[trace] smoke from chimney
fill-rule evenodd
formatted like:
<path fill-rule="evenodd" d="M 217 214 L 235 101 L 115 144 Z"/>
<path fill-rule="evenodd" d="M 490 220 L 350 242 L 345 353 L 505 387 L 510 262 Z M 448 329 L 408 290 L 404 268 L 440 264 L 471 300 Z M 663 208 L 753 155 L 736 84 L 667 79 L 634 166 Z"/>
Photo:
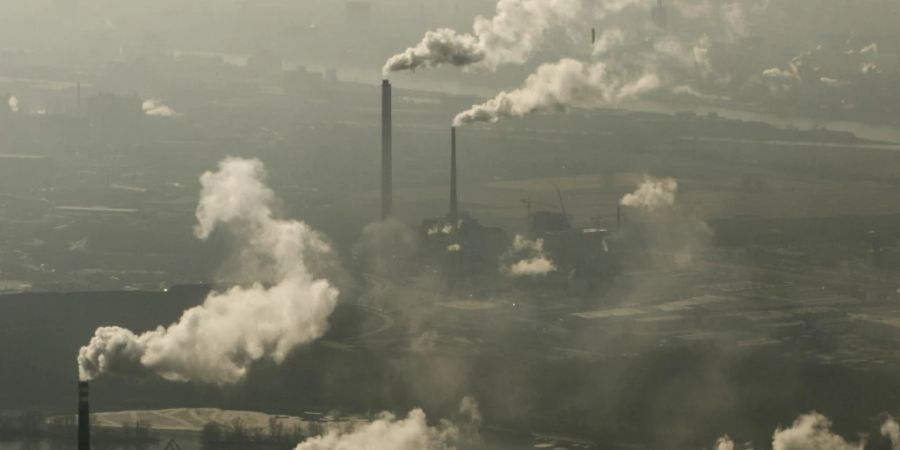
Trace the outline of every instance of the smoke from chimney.
<path fill-rule="evenodd" d="M 457 162 L 456 131 L 456 127 L 451 127 L 451 149 L 450 164 L 451 168 L 450 179 L 450 197 L 449 220 L 451 223 L 456 224 L 459 216 L 458 212 L 457 181 Z"/>
<path fill-rule="evenodd" d="M 392 214 L 392 105 L 392 88 L 390 82 L 385 79 L 382 84 L 382 220 L 387 220 Z"/>
<path fill-rule="evenodd" d="M 295 347 L 316 339 L 326 332 L 328 318 L 336 306 L 339 291 L 327 280 L 317 277 L 311 264 L 332 255 L 332 250 L 321 235 L 302 222 L 279 219 L 273 211 L 274 194 L 264 183 L 265 171 L 261 161 L 232 158 L 220 162 L 218 171 L 205 173 L 200 179 L 202 189 L 196 215 L 195 235 L 203 241 L 218 229 L 228 232 L 238 246 L 239 264 L 243 272 L 269 275 L 272 279 L 260 279 L 248 285 L 210 293 L 202 304 L 186 311 L 176 323 L 140 334 L 115 326 L 98 328 L 88 345 L 81 348 L 78 357 L 80 379 L 86 382 L 102 374 L 134 376 L 154 374 L 168 380 L 224 384 L 237 382 L 244 377 L 251 363 L 264 358 L 281 364 Z"/>
<path fill-rule="evenodd" d="M 522 117 L 534 112 L 562 110 L 569 106 L 584 107 L 595 107 L 601 105 L 616 104 L 657 88 L 662 83 L 655 73 L 645 73 L 632 78 L 610 73 L 604 63 L 587 64 L 573 59 L 564 59 L 556 63 L 541 65 L 535 74 L 530 75 L 524 85 L 516 90 L 500 92 L 496 97 L 459 114 L 454 118 L 454 126 L 461 126 L 477 122 L 495 122 L 504 117 Z"/>
<path fill-rule="evenodd" d="M 148 99 L 142 102 L 142 108 L 145 114 L 149 116 L 162 117 L 173 117 L 181 115 L 168 105 L 164 105 L 160 99 Z"/>
<path fill-rule="evenodd" d="M 418 44 L 390 58 L 382 69 L 385 76 L 393 72 L 423 68 L 434 68 L 446 65 L 465 67 L 475 66 L 492 71 L 505 64 L 521 64 L 527 61 L 542 42 L 547 31 L 553 27 L 572 23 L 580 16 L 582 9 L 582 0 L 498 0 L 495 16 L 490 19 L 480 16 L 475 19 L 472 33 L 460 34 L 451 29 L 443 28 L 427 32 Z"/>

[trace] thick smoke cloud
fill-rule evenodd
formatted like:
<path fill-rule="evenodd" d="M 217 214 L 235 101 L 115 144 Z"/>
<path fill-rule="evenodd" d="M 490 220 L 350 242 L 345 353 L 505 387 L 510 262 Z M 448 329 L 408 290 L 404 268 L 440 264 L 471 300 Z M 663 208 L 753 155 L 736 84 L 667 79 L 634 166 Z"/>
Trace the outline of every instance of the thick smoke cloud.
<path fill-rule="evenodd" d="M 678 187 L 677 181 L 671 178 L 659 179 L 654 179 L 647 177 L 634 192 L 624 195 L 620 201 L 620 205 L 640 208 L 649 211 L 653 211 L 659 208 L 674 205 Z"/>
<path fill-rule="evenodd" d="M 892 450 L 900 450 L 900 424 L 892 417 L 888 417 L 883 423 L 880 430 L 881 435 L 888 438 L 891 442 Z"/>
<path fill-rule="evenodd" d="M 499 0 L 496 6 L 496 13 L 493 18 L 477 17 L 473 25 L 473 32 L 464 34 L 445 28 L 427 32 L 423 39 L 416 45 L 390 58 L 382 69 L 385 76 L 393 72 L 423 68 L 432 68 L 448 65 L 464 67 L 477 66 L 482 69 L 493 70 L 504 64 L 523 64 L 538 47 L 549 29 L 571 23 L 581 15 L 582 0 Z"/>
<path fill-rule="evenodd" d="M 539 276 L 546 275 L 557 270 L 555 264 L 545 253 L 543 247 L 544 243 L 542 239 L 530 240 L 521 235 L 516 235 L 513 244 L 505 258 L 511 262 L 503 267 L 503 271 L 512 277 Z"/>
<path fill-rule="evenodd" d="M 389 413 L 382 413 L 377 420 L 354 428 L 345 432 L 333 429 L 322 436 L 310 438 L 297 446 L 294 450 L 451 450 L 456 448 L 455 442 L 459 439 L 459 430 L 449 422 L 442 422 L 438 427 L 429 427 L 426 421 L 426 414 L 420 409 L 413 409 L 404 420 Z"/>
<path fill-rule="evenodd" d="M 321 235 L 302 222 L 279 219 L 273 211 L 274 194 L 264 183 L 265 171 L 261 161 L 229 158 L 220 163 L 218 171 L 204 173 L 200 180 L 202 189 L 196 215 L 195 236 L 206 241 L 218 228 L 226 232 L 235 240 L 240 262 L 252 273 L 269 273 L 272 279 L 210 293 L 201 305 L 187 310 L 176 323 L 140 334 L 115 326 L 99 328 L 88 345 L 81 348 L 78 357 L 79 373 L 82 380 L 89 380 L 103 374 L 134 376 L 157 375 L 167 380 L 223 384 L 234 383 L 243 378 L 252 362 L 263 359 L 281 363 L 295 347 L 319 338 L 327 329 L 327 320 L 337 304 L 338 292 L 328 280 L 317 278 L 309 266 L 319 258 L 328 259 L 333 251 Z"/>
<path fill-rule="evenodd" d="M 172 117 L 180 115 L 174 109 L 164 104 L 158 99 L 148 99 L 143 102 L 142 107 L 145 114 L 149 116 L 168 117 Z"/>
<path fill-rule="evenodd" d="M 798 417 L 791 427 L 784 429 L 779 428 L 773 433 L 772 444 L 773 450 L 864 450 L 865 442 L 851 443 L 831 431 L 831 422 L 823 415 L 816 413 L 811 413 Z"/>
<path fill-rule="evenodd" d="M 564 59 L 556 63 L 543 65 L 527 79 L 523 86 L 515 90 L 502 92 L 486 102 L 475 106 L 457 115 L 454 120 L 455 127 L 478 122 L 495 122 L 502 118 L 521 117 L 538 111 L 558 111 L 570 106 L 581 107 L 594 107 L 606 104 L 614 104 L 655 89 L 661 85 L 659 77 L 652 73 L 644 73 L 634 77 L 622 76 L 609 72 L 605 63 L 586 64 L 572 59 Z"/>

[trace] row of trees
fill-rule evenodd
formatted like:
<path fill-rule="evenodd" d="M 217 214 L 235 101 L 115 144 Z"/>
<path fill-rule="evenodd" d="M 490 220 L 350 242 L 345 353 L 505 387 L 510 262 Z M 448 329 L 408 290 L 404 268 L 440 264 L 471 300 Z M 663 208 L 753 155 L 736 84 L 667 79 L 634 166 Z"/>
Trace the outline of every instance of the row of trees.
<path fill-rule="evenodd" d="M 319 430 L 315 429 L 316 423 L 309 432 L 298 426 L 288 429 L 276 417 L 270 417 L 267 427 L 248 427 L 241 418 L 236 418 L 225 424 L 214 422 L 209 422 L 204 425 L 201 436 L 201 442 L 204 450 L 238 450 L 255 449 L 278 450 L 282 449 L 289 450 L 294 448 L 298 443 L 303 441 L 312 434 L 318 434 Z"/>
<path fill-rule="evenodd" d="M 49 418 L 42 414 L 34 411 L 25 411 L 14 414 L 0 415 L 0 442 L 19 441 L 26 443 L 51 442 L 60 444 L 64 448 L 77 441 L 77 425 L 74 416 L 58 416 Z M 119 428 L 107 427 L 99 427 L 93 422 L 91 428 L 92 446 L 98 449 L 111 450 L 115 449 L 142 450 L 149 449 L 151 445 L 157 444 L 159 440 L 152 432 L 149 423 L 139 420 L 132 422 L 125 422 Z"/>

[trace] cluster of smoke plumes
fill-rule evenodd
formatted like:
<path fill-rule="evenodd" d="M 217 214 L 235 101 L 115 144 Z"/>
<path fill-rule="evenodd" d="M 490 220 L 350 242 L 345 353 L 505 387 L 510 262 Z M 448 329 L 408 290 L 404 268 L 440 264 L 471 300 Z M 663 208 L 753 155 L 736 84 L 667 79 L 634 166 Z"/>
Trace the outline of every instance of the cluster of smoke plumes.
<path fill-rule="evenodd" d="M 657 179 L 645 177 L 636 190 L 630 193 L 624 195 L 620 201 L 620 205 L 639 208 L 649 211 L 654 211 L 663 207 L 670 207 L 674 205 L 678 188 L 678 182 L 671 178 Z"/>
<path fill-rule="evenodd" d="M 772 450 L 864 450 L 866 445 L 864 440 L 854 443 L 847 440 L 831 431 L 832 424 L 829 419 L 815 412 L 799 416 L 790 428 L 777 428 L 772 437 Z M 890 441 L 893 450 L 900 450 L 900 426 L 894 419 L 889 417 L 883 423 L 880 431 L 882 435 Z M 737 446 L 727 435 L 718 439 L 714 450 L 734 450 Z M 750 446 L 746 445 L 742 448 L 750 450 Z"/>
<path fill-rule="evenodd" d="M 650 22 L 650 11 L 656 1 L 642 0 L 601 1 L 592 11 L 600 31 L 592 50 L 594 61 L 586 62 L 566 57 L 555 63 L 542 64 L 518 89 L 501 92 L 494 97 L 457 115 L 453 125 L 458 126 L 479 122 L 495 122 L 503 118 L 520 117 L 537 112 L 559 111 L 569 107 L 591 108 L 616 105 L 654 91 L 666 88 L 671 94 L 692 96 L 704 100 L 718 100 L 720 96 L 705 94 L 690 83 L 694 80 L 722 84 L 730 81 L 731 76 L 715 67 L 709 56 L 710 37 L 702 32 L 694 36 L 667 34 Z M 720 24 L 721 34 L 733 38 L 746 34 L 746 15 L 764 10 L 769 2 L 754 3 L 748 7 L 737 1 L 715 6 L 708 1 L 675 6 L 670 9 L 681 13 L 684 19 L 705 30 L 708 23 Z"/>
<path fill-rule="evenodd" d="M 174 117 L 180 115 L 172 108 L 162 103 L 161 99 L 147 99 L 142 104 L 142 109 L 146 115 L 160 117 Z"/>
<path fill-rule="evenodd" d="M 434 68 L 446 65 L 462 67 L 476 67 L 493 71 L 505 64 L 521 64 L 527 61 L 539 46 L 549 29 L 569 25 L 580 16 L 582 9 L 582 0 L 498 0 L 494 17 L 489 19 L 480 16 L 475 19 L 472 33 L 460 33 L 451 29 L 443 28 L 427 32 L 418 44 L 390 58 L 382 69 L 385 76 L 393 72 L 423 68 Z"/>
<path fill-rule="evenodd" d="M 77 359 L 81 380 L 90 380 L 102 374 L 133 376 L 156 375 L 168 380 L 222 384 L 235 383 L 243 378 L 252 362 L 265 359 L 280 363 L 299 345 L 313 341 L 326 331 L 329 317 L 337 303 L 338 291 L 329 281 L 315 276 L 313 265 L 320 258 L 328 261 L 333 251 L 321 235 L 302 222 L 280 219 L 273 210 L 274 194 L 264 183 L 265 171 L 261 161 L 228 158 L 220 162 L 218 171 L 204 173 L 200 179 L 202 190 L 196 213 L 198 223 L 193 231 L 200 240 L 207 240 L 218 228 L 227 232 L 237 248 L 239 263 L 247 267 L 248 273 L 268 273 L 269 279 L 210 293 L 201 305 L 186 310 L 178 321 L 168 326 L 138 334 L 123 328 L 113 326 L 98 328 L 89 344 L 81 348 Z"/>
<path fill-rule="evenodd" d="M 542 276 L 558 270 L 554 263 L 545 252 L 543 246 L 543 239 L 530 240 L 522 235 L 516 235 L 511 248 L 507 252 L 503 259 L 507 262 L 502 267 L 502 271 L 511 277 Z"/>
<path fill-rule="evenodd" d="M 420 409 L 415 409 L 409 412 L 406 418 L 399 418 L 390 413 L 382 412 L 376 420 L 343 430 L 333 429 L 320 436 L 311 438 L 296 446 L 296 450 L 455 450 L 457 446 L 471 440 L 481 420 L 480 412 L 474 399 L 468 396 L 460 403 L 459 414 L 465 421 L 461 426 L 443 419 L 437 426 L 428 426 L 424 412 Z"/>

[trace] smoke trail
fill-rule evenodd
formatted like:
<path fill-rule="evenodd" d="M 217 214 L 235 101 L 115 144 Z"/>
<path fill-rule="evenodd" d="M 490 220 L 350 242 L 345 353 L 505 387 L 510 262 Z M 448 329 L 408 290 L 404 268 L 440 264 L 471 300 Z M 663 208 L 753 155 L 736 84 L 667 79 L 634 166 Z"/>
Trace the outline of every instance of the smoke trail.
<path fill-rule="evenodd" d="M 157 99 L 148 99 L 143 102 L 142 107 L 145 114 L 149 116 L 168 117 L 172 117 L 180 115 L 172 108 L 161 103 L 161 100 Z"/>
<path fill-rule="evenodd" d="M 426 421 L 426 414 L 420 409 L 413 409 L 404 420 L 389 413 L 383 413 L 374 421 L 347 431 L 331 430 L 322 436 L 310 438 L 297 446 L 294 450 L 356 450 L 360 449 L 375 450 L 451 450 L 456 448 L 455 443 L 459 437 L 459 430 L 449 422 L 443 421 L 436 427 L 429 427 Z"/>
<path fill-rule="evenodd" d="M 275 194 L 263 183 L 265 171 L 261 161 L 228 158 L 219 163 L 218 172 L 206 172 L 200 179 L 202 189 L 196 215 L 195 235 L 202 240 L 208 239 L 215 230 L 222 228 L 234 238 L 239 249 L 240 264 L 251 272 L 271 274 L 272 279 L 210 293 L 201 305 L 185 311 L 177 322 L 139 335 L 120 327 L 103 327 L 98 329 L 89 344 L 80 349 L 78 357 L 79 372 L 81 380 L 89 380 L 103 374 L 140 376 L 154 374 L 168 380 L 224 384 L 237 382 L 244 377 L 251 363 L 265 358 L 280 364 L 295 347 L 320 337 L 327 330 L 327 320 L 337 303 L 338 292 L 328 280 L 317 278 L 309 266 L 318 259 L 331 257 L 332 250 L 319 234 L 304 223 L 280 219 L 271 211 Z"/>
<path fill-rule="evenodd" d="M 505 259 L 512 262 L 503 266 L 503 271 L 512 277 L 535 276 L 542 276 L 558 270 L 553 262 L 545 253 L 543 247 L 544 243 L 542 239 L 530 240 L 521 235 L 516 235 L 512 246 L 507 253 Z"/>
<path fill-rule="evenodd" d="M 571 59 L 564 59 L 556 63 L 541 65 L 535 74 L 530 75 L 524 85 L 518 89 L 499 93 L 496 97 L 457 115 L 453 122 L 456 127 L 477 122 L 495 122 L 504 117 L 522 117 L 533 112 L 561 110 L 569 106 L 584 107 L 594 107 L 606 104 L 614 104 L 660 87 L 660 78 L 654 73 L 644 73 L 634 76 L 621 75 L 608 72 L 607 67 L 604 63 L 587 64 Z"/>
<path fill-rule="evenodd" d="M 891 442 L 892 450 L 900 450 L 900 424 L 892 417 L 888 417 L 883 423 L 880 429 L 881 435 L 888 438 Z"/>
<path fill-rule="evenodd" d="M 450 65 L 462 67 L 476 66 L 493 71 L 503 64 L 523 64 L 540 44 L 549 29 L 571 23 L 578 18 L 582 10 L 582 0 L 498 0 L 495 16 L 490 19 L 480 16 L 475 19 L 472 33 L 460 34 L 453 30 L 445 28 L 429 31 L 417 45 L 389 58 L 382 71 L 385 76 L 393 72 Z"/>
<path fill-rule="evenodd" d="M 831 422 L 823 415 L 816 413 L 811 413 L 798 417 L 791 427 L 785 429 L 779 428 L 773 433 L 772 444 L 773 450 L 864 450 L 865 442 L 855 443 L 849 443 L 840 436 L 831 432 Z"/>
<path fill-rule="evenodd" d="M 653 211 L 661 207 L 674 205 L 676 195 L 678 187 L 677 181 L 671 178 L 659 179 L 655 179 L 647 177 L 634 192 L 624 195 L 620 202 L 621 205 L 641 208 L 649 211 Z"/>

